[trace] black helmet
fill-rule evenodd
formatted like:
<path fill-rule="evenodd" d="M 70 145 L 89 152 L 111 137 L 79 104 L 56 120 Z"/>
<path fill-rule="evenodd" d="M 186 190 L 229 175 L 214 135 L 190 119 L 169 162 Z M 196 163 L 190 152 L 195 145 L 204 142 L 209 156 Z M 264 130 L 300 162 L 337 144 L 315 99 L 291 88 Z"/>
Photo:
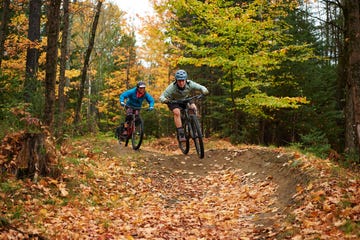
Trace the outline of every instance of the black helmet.
<path fill-rule="evenodd" d="M 137 88 L 145 88 L 146 86 L 145 82 L 141 81 L 140 80 L 137 84 Z"/>
<path fill-rule="evenodd" d="M 187 80 L 187 72 L 184 70 L 178 70 L 175 74 L 175 80 Z"/>

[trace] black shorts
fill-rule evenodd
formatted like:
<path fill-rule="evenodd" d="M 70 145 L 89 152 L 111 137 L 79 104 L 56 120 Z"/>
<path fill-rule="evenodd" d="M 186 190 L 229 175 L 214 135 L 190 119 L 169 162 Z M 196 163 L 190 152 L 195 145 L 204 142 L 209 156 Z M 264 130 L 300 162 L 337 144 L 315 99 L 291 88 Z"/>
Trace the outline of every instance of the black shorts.
<path fill-rule="evenodd" d="M 173 103 L 169 103 L 167 104 L 169 109 L 172 111 L 176 108 L 185 109 L 186 107 L 186 105 L 185 104 Z"/>

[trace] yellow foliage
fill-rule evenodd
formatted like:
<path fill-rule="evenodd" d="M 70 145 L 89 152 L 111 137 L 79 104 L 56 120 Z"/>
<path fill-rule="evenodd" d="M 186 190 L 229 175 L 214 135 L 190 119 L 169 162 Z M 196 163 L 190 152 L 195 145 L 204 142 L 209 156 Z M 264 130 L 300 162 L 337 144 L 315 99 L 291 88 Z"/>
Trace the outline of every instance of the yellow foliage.
<path fill-rule="evenodd" d="M 89 76 L 95 76 L 97 73 L 98 72 L 94 69 L 90 69 L 88 72 Z"/>
<path fill-rule="evenodd" d="M 70 90 L 72 89 L 66 86 L 64 88 L 64 93 L 66 96 L 66 93 Z"/>
<path fill-rule="evenodd" d="M 18 57 L 19 54 L 24 56 L 25 57 L 27 46 L 26 41 L 27 43 L 27 39 L 25 36 L 21 36 L 16 34 L 9 34 L 9 35 L 5 42 L 6 54 L 7 56 L 12 57 Z"/>
<path fill-rule="evenodd" d="M 11 26 L 15 28 L 19 33 L 23 33 L 25 36 L 28 30 L 28 15 L 27 17 L 25 13 L 22 13 L 12 18 L 10 23 L 8 24 Z"/>
<path fill-rule="evenodd" d="M 70 87 L 73 88 L 78 88 L 80 84 L 80 82 L 78 81 L 74 81 L 70 82 Z"/>
<path fill-rule="evenodd" d="M 45 77 L 46 73 L 44 69 L 43 71 L 39 71 L 37 74 L 37 79 L 41 81 L 44 81 L 45 79 Z"/>
<path fill-rule="evenodd" d="M 72 69 L 70 70 L 66 70 L 65 72 L 65 76 L 70 79 L 77 77 L 79 77 L 81 73 L 81 71 L 77 69 Z"/>
<path fill-rule="evenodd" d="M 101 113 L 108 113 L 109 107 L 108 109 L 108 104 L 106 103 L 100 103 L 98 106 L 98 111 Z"/>
<path fill-rule="evenodd" d="M 46 52 L 42 52 L 40 55 L 38 60 L 39 64 L 46 64 Z"/>

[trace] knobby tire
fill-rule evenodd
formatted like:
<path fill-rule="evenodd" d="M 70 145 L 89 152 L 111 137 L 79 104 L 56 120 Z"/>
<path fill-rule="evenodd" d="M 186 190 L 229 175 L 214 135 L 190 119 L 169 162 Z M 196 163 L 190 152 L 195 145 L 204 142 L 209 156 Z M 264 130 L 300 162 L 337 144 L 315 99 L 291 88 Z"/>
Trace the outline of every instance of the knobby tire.
<path fill-rule="evenodd" d="M 142 143 L 144 132 L 144 126 L 143 121 L 141 117 L 138 117 L 135 121 L 135 127 L 132 132 L 131 138 L 132 144 L 132 146 L 134 150 L 138 150 L 140 147 Z"/>
<path fill-rule="evenodd" d="M 186 140 L 185 142 L 181 142 L 178 137 L 178 139 L 179 147 L 183 154 L 188 154 L 190 148 L 189 137 L 190 139 L 190 134 L 189 123 L 183 120 L 183 124 L 184 132 Z"/>
<path fill-rule="evenodd" d="M 203 141 L 202 134 L 200 126 L 198 119 L 196 115 L 190 115 L 191 127 L 192 125 L 193 132 L 193 136 L 192 136 L 195 146 L 198 156 L 200 159 L 204 158 L 204 146 Z"/>

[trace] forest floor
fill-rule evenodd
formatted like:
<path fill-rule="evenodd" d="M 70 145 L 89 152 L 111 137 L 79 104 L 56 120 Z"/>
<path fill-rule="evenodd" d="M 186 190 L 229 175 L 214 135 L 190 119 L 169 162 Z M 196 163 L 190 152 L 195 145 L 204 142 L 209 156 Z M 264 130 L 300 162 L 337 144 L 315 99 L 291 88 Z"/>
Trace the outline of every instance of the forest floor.
<path fill-rule="evenodd" d="M 143 143 L 141 150 L 135 151 L 130 147 L 118 144 L 116 140 L 108 138 L 77 139 L 70 142 L 61 149 L 63 170 L 62 178 L 57 180 L 44 178 L 36 182 L 11 179 L 1 180 L 0 191 L 1 208 L 0 239 L 36 238 L 41 239 L 292 239 L 360 239 L 360 176 L 358 172 L 343 168 L 329 161 L 303 155 L 297 152 L 286 149 L 244 145 L 235 146 L 224 140 L 205 139 L 205 158 L 200 160 L 191 148 L 189 155 L 181 155 L 174 138 L 164 138 Z"/>

